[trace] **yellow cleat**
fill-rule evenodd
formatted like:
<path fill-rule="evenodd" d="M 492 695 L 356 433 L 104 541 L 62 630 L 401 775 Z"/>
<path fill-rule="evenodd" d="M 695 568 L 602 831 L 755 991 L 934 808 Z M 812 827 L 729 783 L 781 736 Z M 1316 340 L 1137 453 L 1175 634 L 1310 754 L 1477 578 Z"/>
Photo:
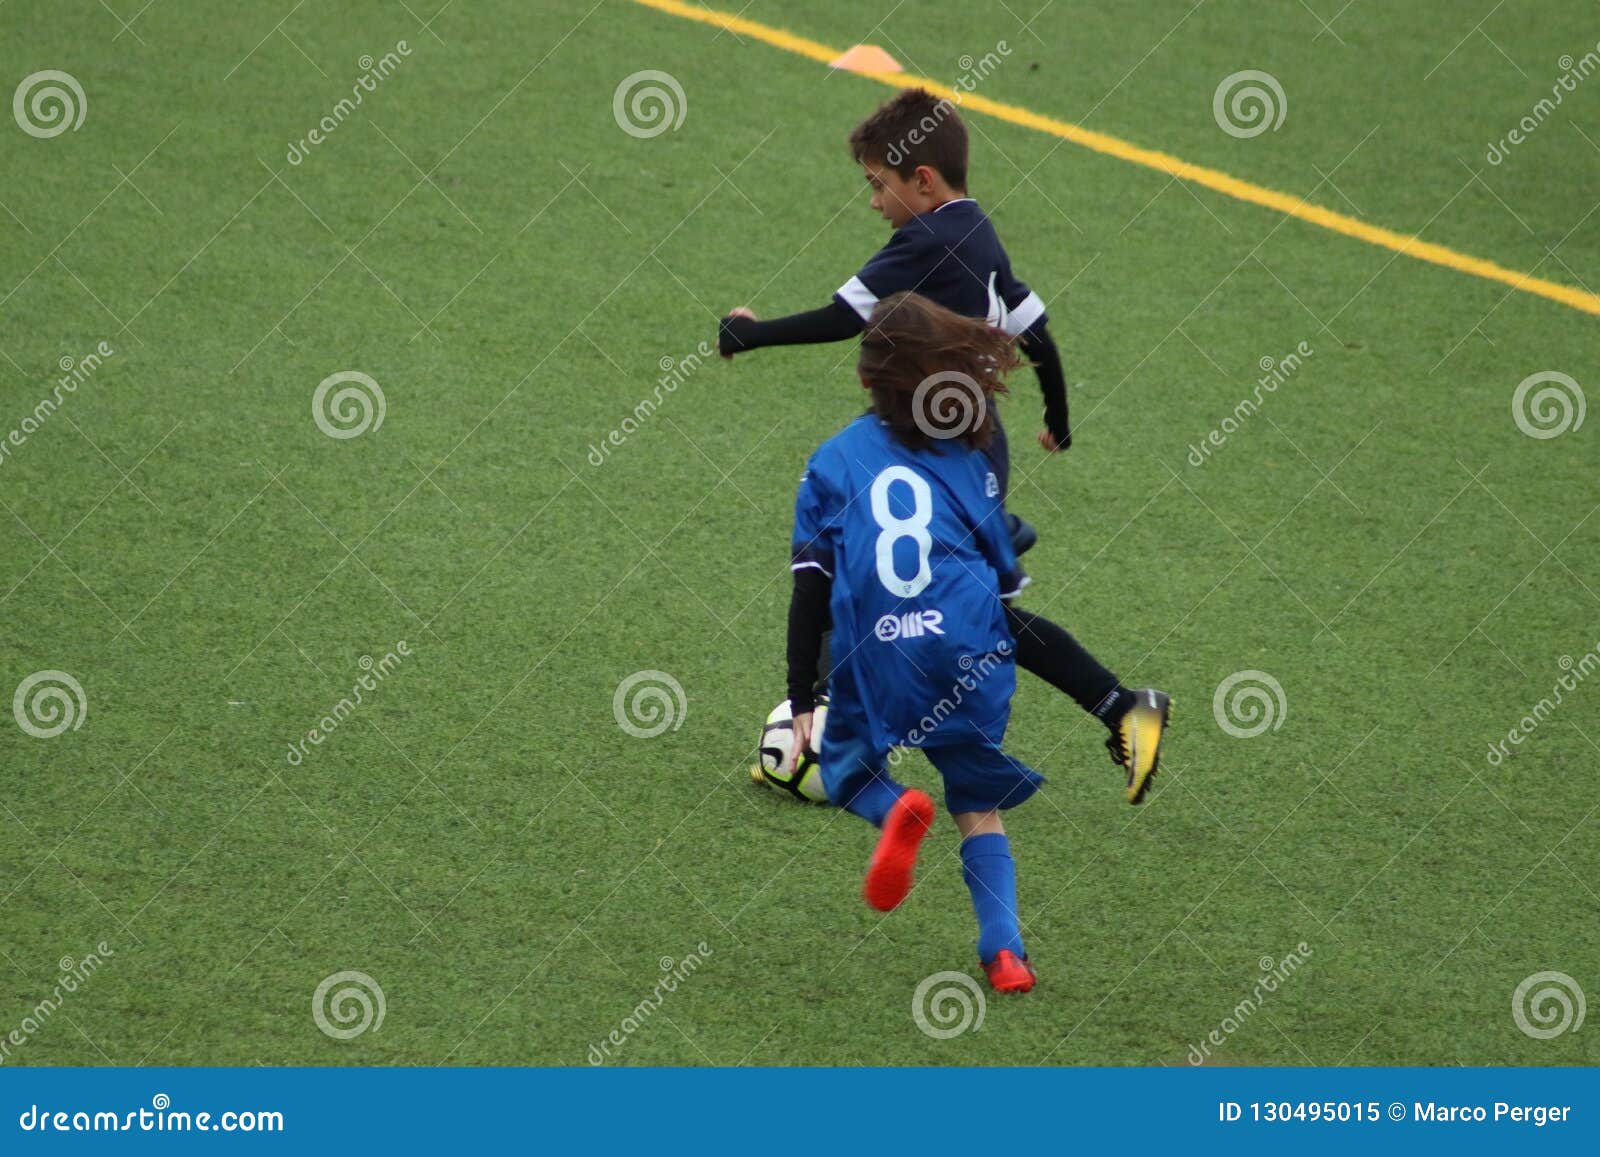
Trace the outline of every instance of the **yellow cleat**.
<path fill-rule="evenodd" d="M 1106 742 L 1114 762 L 1123 767 L 1127 775 L 1126 799 L 1131 804 L 1140 804 L 1159 766 L 1161 744 L 1170 712 L 1170 698 L 1160 690 L 1142 689 L 1135 692 L 1136 702 L 1122 717 Z"/>

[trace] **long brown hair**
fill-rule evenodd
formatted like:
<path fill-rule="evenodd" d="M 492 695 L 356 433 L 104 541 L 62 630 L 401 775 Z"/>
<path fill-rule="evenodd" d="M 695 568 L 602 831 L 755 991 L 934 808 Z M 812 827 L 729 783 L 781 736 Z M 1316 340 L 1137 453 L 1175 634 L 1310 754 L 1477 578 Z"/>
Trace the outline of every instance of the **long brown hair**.
<path fill-rule="evenodd" d="M 951 440 L 980 450 L 989 444 L 995 433 L 990 397 L 1006 392 L 1005 375 L 1020 363 L 1010 336 L 982 320 L 961 316 L 914 292 L 897 292 L 876 303 L 861 340 L 857 372 L 873 396 L 874 409 L 903 443 L 920 449 Z"/>

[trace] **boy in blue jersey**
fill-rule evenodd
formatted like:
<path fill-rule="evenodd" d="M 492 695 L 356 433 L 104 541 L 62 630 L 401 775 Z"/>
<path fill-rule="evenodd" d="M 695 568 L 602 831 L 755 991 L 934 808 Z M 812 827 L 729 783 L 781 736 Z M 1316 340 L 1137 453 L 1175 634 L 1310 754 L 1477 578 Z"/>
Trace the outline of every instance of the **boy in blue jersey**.
<path fill-rule="evenodd" d="M 719 351 L 726 357 L 765 346 L 845 340 L 859 335 L 878 306 L 898 292 L 915 292 L 958 314 L 981 320 L 1009 335 L 1035 365 L 1044 399 L 1044 426 L 1036 439 L 1047 452 L 1060 452 L 1072 444 L 1062 364 L 1041 298 L 1013 274 L 1008 256 L 987 216 L 966 192 L 968 144 L 965 126 L 953 105 L 921 89 L 907 89 L 890 100 L 852 131 L 849 144 L 872 191 L 871 206 L 894 227 L 889 241 L 819 309 L 763 322 L 745 308 L 733 310 L 720 324 Z M 1067 631 L 1043 617 L 1009 606 L 1004 611 L 1017 644 L 1017 663 L 1071 697 L 1109 729 L 1107 748 L 1126 774 L 1128 802 L 1139 803 L 1156 768 L 1169 708 L 1168 697 L 1157 689 L 1128 690 Z M 1029 549 L 1038 537 L 1030 525 L 1003 511 L 1009 480 L 1009 449 L 997 412 L 985 397 L 992 431 L 983 448 L 995 476 L 1002 513 L 1016 554 Z"/>
<path fill-rule="evenodd" d="M 909 893 L 918 848 L 934 817 L 933 801 L 923 792 L 902 786 L 888 772 L 892 748 L 920 747 L 944 779 L 946 802 L 961 835 L 964 874 L 979 922 L 979 958 L 996 992 L 1027 992 L 1036 983 L 1017 918 L 1015 868 L 1000 812 L 1032 796 L 1043 777 L 1001 749 L 1015 686 L 1014 645 L 1003 603 L 1026 585 L 1005 526 L 998 479 L 984 449 L 994 437 L 993 409 L 984 405 L 1018 361 L 1008 335 L 980 320 L 961 317 L 916 294 L 897 293 L 875 304 L 861 342 L 858 372 L 873 406 L 812 455 L 797 493 L 792 562 L 795 579 L 789 626 L 789 687 L 794 713 L 794 752 L 809 747 L 821 634 L 831 619 L 834 655 L 819 766 L 830 800 L 882 829 L 864 884 L 865 899 L 876 910 L 893 910 Z M 927 406 L 922 384 L 932 376 L 971 385 L 965 407 Z"/>

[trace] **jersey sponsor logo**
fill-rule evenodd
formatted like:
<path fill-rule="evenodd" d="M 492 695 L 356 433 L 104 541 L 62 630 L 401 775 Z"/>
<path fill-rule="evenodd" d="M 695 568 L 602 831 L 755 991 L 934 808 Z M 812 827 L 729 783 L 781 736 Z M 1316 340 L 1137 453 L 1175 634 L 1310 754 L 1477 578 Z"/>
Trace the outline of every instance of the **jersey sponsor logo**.
<path fill-rule="evenodd" d="M 875 623 L 874 634 L 880 641 L 891 642 L 901 638 L 913 638 L 931 634 L 941 636 L 945 634 L 942 628 L 942 613 L 935 608 L 918 611 L 911 611 L 900 614 L 885 614 Z"/>
<path fill-rule="evenodd" d="M 986 497 L 997 497 L 999 493 L 998 481 L 996 476 L 992 471 L 985 474 L 985 493 Z"/>

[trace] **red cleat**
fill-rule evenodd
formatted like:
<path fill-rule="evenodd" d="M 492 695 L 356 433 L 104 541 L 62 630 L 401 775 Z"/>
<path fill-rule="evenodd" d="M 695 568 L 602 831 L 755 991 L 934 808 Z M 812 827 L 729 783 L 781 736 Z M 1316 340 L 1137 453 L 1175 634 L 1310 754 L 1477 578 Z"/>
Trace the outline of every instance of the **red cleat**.
<path fill-rule="evenodd" d="M 1036 973 L 1026 957 L 1019 958 L 1008 949 L 1002 949 L 992 961 L 983 965 L 992 988 L 998 993 L 1024 993 L 1030 991 L 1036 983 Z"/>
<path fill-rule="evenodd" d="M 870 907 L 882 911 L 891 911 L 904 900 L 912 885 L 914 867 L 920 843 L 931 827 L 934 816 L 934 805 L 930 797 L 920 790 L 908 789 L 902 794 L 889 811 L 865 878 L 863 895 Z"/>

